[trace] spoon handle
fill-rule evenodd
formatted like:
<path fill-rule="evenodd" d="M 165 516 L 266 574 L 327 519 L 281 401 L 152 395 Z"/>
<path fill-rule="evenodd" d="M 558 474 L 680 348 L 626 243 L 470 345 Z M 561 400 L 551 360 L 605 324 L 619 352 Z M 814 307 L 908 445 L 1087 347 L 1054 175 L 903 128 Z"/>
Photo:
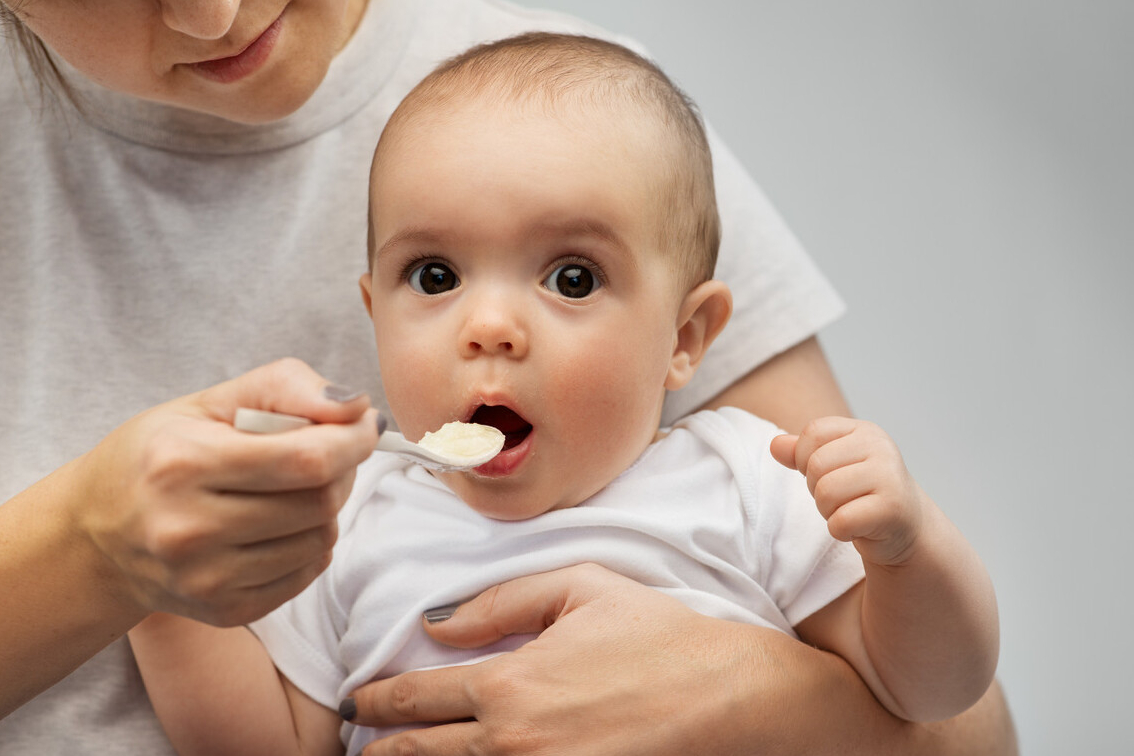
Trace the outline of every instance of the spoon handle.
<path fill-rule="evenodd" d="M 233 424 L 236 429 L 256 433 L 276 433 L 301 428 L 312 424 L 309 419 L 292 415 L 242 407 L 237 409 Z M 374 449 L 396 454 L 433 469 L 443 471 L 451 471 L 471 468 L 471 464 L 454 464 L 448 461 L 439 459 L 415 443 L 408 441 L 402 434 L 395 431 L 386 430 L 381 435 Z"/>
<path fill-rule="evenodd" d="M 292 415 L 241 407 L 236 410 L 233 424 L 236 429 L 248 432 L 259 433 L 274 433 L 297 429 L 312 424 L 309 419 Z"/>

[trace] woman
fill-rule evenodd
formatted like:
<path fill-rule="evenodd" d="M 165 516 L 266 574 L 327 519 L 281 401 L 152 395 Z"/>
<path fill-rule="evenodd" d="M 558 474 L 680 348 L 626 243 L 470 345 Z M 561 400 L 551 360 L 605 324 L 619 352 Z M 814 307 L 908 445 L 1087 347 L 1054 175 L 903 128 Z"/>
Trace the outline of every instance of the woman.
<path fill-rule="evenodd" d="M 367 159 L 386 118 L 403 94 L 435 63 L 475 42 L 532 29 L 600 33 L 575 19 L 474 0 L 122 0 L 96 5 L 18 0 L 3 8 L 23 46 L 0 64 L 0 218 L 0 355 L 3 470 L 0 479 L 0 594 L 6 597 L 0 634 L 3 753 L 87 751 L 103 754 L 169 751 L 147 703 L 123 632 L 152 610 L 173 611 L 220 624 L 244 623 L 297 593 L 326 563 L 335 532 L 334 514 L 378 431 L 368 399 L 321 376 L 381 395 L 363 310 L 349 293 L 364 262 Z M 740 753 L 774 742 L 778 751 L 903 752 L 1013 751 L 1009 717 L 996 691 L 962 720 L 931 729 L 901 725 L 884 713 L 844 664 L 781 635 L 695 616 L 614 575 L 575 569 L 510 584 L 432 627 L 440 641 L 476 645 L 499 631 L 524 630 L 554 620 L 539 647 L 472 668 L 378 682 L 357 694 L 358 719 L 468 721 L 409 733 L 427 753 L 464 753 L 476 743 L 506 753 L 508 735 L 526 734 L 518 753 Z M 737 404 L 796 431 L 811 417 L 848 411 L 813 335 L 842 310 L 838 300 L 723 145 L 713 143 L 726 239 L 718 274 L 748 295 L 681 406 L 668 407 L 668 420 L 703 404 Z M 276 437 L 246 437 L 229 426 L 239 404 L 308 415 L 321 425 Z"/>

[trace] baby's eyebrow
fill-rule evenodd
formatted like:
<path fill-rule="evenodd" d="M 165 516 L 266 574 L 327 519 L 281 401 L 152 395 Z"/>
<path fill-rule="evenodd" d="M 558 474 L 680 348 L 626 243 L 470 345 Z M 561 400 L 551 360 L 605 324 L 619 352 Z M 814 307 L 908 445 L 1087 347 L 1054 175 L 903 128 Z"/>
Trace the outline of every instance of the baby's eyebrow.
<path fill-rule="evenodd" d="M 585 237 L 594 238 L 609 244 L 624 252 L 630 248 L 611 225 L 601 220 L 589 218 L 572 218 L 565 220 L 544 221 L 533 224 L 526 231 L 526 236 L 530 239 L 565 239 Z M 401 245 L 408 244 L 442 247 L 453 234 L 435 228 L 427 227 L 409 227 L 396 232 L 377 249 L 375 258 Z"/>
<path fill-rule="evenodd" d="M 612 245 L 624 251 L 629 247 L 612 226 L 603 221 L 589 218 L 573 218 L 568 220 L 541 223 L 534 226 L 531 233 L 532 238 L 563 237 L 593 237 Z"/>
<path fill-rule="evenodd" d="M 407 228 L 396 233 L 384 242 L 376 251 L 376 257 L 402 244 L 411 243 L 425 245 L 439 245 L 443 240 L 443 234 L 430 228 Z"/>

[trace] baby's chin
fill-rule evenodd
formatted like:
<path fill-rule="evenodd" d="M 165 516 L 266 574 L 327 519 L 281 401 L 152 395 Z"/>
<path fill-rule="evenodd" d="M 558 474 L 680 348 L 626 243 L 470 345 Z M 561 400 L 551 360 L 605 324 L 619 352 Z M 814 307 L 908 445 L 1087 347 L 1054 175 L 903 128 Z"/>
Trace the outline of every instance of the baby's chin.
<path fill-rule="evenodd" d="M 520 521 L 532 518 L 554 510 L 574 507 L 586 500 L 589 496 L 543 496 L 514 481 L 489 478 L 474 479 L 475 473 L 443 473 L 438 476 L 469 508 L 487 518 L 503 521 Z"/>

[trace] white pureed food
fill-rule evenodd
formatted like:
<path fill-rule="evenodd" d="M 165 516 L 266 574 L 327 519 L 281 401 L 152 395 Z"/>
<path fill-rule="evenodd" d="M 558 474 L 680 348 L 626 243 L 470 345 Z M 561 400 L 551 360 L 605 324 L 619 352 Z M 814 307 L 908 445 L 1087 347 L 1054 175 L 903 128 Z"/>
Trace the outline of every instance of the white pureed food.
<path fill-rule="evenodd" d="M 480 424 L 459 422 L 450 422 L 433 432 L 428 432 L 418 441 L 418 445 L 434 453 L 458 460 L 490 459 L 502 449 L 505 439 L 504 434 L 496 428 Z"/>

